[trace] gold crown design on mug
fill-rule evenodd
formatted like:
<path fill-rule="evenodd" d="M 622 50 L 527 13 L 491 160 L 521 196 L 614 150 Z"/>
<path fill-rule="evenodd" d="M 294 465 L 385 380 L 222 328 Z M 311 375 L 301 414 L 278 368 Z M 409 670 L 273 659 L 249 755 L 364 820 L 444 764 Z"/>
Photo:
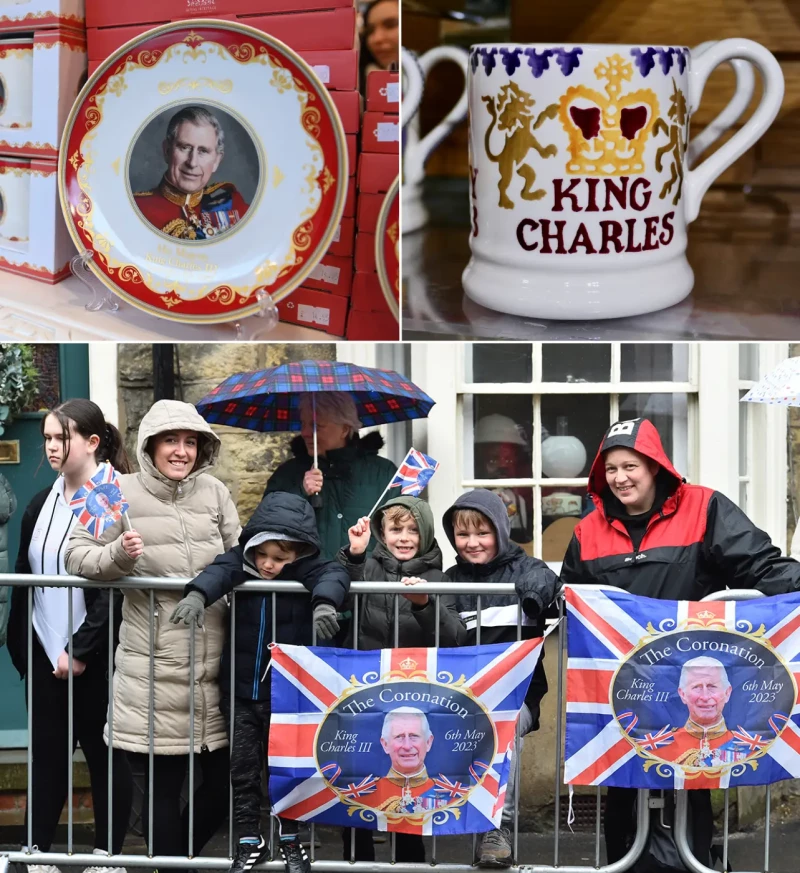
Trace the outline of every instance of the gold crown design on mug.
<path fill-rule="evenodd" d="M 571 86 L 559 102 L 559 117 L 569 137 L 569 158 L 565 170 L 571 174 L 618 175 L 641 173 L 645 170 L 644 158 L 645 146 L 659 112 L 658 98 L 651 89 L 641 89 L 628 93 L 623 93 L 623 82 L 630 82 L 633 76 L 633 65 L 615 53 L 604 62 L 597 65 L 594 71 L 597 78 L 605 81 L 605 96 L 585 85 Z"/>

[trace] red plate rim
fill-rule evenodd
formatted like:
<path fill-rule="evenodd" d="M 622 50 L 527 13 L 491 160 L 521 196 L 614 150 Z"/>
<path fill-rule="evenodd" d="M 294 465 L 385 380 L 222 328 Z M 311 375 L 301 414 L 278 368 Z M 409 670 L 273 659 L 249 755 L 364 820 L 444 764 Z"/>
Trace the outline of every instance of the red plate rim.
<path fill-rule="evenodd" d="M 398 235 L 400 231 L 399 224 L 399 207 L 398 198 L 400 181 L 398 176 L 391 185 L 385 197 L 380 211 L 376 228 L 375 241 L 375 254 L 378 277 L 386 302 L 394 318 L 399 322 L 399 303 L 392 290 L 392 280 L 388 273 L 384 249 L 389 228 L 389 219 L 393 208 L 398 207 Z M 398 261 L 398 269 L 395 281 L 399 282 L 399 258 Z"/>
<path fill-rule="evenodd" d="M 347 142 L 340 116 L 327 89 L 309 64 L 296 52 L 283 42 L 264 32 L 245 24 L 220 19 L 202 18 L 169 23 L 157 26 L 128 41 L 100 64 L 84 85 L 69 112 L 61 138 L 58 161 L 58 181 L 59 201 L 68 231 L 78 253 L 87 250 L 73 220 L 71 208 L 73 204 L 67 198 L 67 186 L 68 148 L 76 120 L 99 81 L 127 53 L 136 48 L 141 48 L 155 37 L 174 31 L 196 31 L 203 28 L 212 28 L 252 37 L 292 62 L 304 73 L 327 111 L 331 122 L 337 162 L 336 196 L 327 228 L 313 254 L 291 278 L 275 292 L 268 292 L 276 303 L 286 298 L 305 280 L 326 254 L 342 218 L 349 180 L 348 173 Z M 183 323 L 221 323 L 243 319 L 259 312 L 263 304 L 254 297 L 262 286 L 255 285 L 249 297 L 253 297 L 253 303 L 216 314 L 194 315 L 182 315 L 169 309 L 162 310 L 142 301 L 121 287 L 98 266 L 95 258 L 91 256 L 86 263 L 93 275 L 107 288 L 136 308 L 155 316 Z"/>

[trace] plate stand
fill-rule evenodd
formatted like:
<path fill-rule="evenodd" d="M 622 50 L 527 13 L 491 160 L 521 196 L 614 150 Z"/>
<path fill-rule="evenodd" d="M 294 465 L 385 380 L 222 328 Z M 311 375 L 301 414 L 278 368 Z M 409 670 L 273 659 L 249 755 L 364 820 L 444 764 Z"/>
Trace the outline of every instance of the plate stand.
<path fill-rule="evenodd" d="M 266 339 L 279 323 L 279 312 L 270 294 L 264 289 L 260 289 L 254 293 L 259 306 L 258 311 L 249 317 L 229 323 L 234 334 L 233 339 L 239 341 L 256 341 Z M 80 254 L 76 255 L 70 262 L 70 267 L 73 274 L 88 291 L 91 297 L 83 306 L 88 311 L 95 312 L 103 310 L 110 312 L 120 312 L 120 304 L 114 294 L 105 287 L 90 270 L 89 262 L 95 254 L 87 249 Z"/>

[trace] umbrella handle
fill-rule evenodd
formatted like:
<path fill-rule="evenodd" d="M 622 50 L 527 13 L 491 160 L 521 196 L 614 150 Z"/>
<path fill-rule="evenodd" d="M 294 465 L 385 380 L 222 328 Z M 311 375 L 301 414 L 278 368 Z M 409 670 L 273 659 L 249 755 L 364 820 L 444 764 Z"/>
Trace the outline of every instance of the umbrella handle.
<path fill-rule="evenodd" d="M 317 509 L 321 508 L 323 504 L 322 497 L 320 493 L 316 493 L 309 496 L 309 503 L 313 509 Z"/>

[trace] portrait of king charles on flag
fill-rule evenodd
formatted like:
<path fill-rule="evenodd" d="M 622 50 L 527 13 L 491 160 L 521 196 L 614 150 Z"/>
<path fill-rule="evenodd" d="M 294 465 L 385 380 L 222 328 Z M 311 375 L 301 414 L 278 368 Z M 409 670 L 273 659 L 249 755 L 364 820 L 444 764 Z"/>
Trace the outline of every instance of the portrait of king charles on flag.
<path fill-rule="evenodd" d="M 134 191 L 133 198 L 142 216 L 160 232 L 184 241 L 199 241 L 215 239 L 228 232 L 244 219 L 250 206 L 232 181 L 211 181 L 224 160 L 226 144 L 225 127 L 234 128 L 244 146 L 250 138 L 233 117 L 224 117 L 225 125 L 219 119 L 228 113 L 214 112 L 204 106 L 188 104 L 173 114 L 168 122 L 161 149 L 166 168 L 160 181 L 156 186 L 147 190 Z M 142 149 L 135 149 L 131 161 L 131 173 Z M 240 166 L 252 166 L 258 160 L 236 160 Z M 255 155 L 255 148 L 250 142 L 247 151 Z"/>

